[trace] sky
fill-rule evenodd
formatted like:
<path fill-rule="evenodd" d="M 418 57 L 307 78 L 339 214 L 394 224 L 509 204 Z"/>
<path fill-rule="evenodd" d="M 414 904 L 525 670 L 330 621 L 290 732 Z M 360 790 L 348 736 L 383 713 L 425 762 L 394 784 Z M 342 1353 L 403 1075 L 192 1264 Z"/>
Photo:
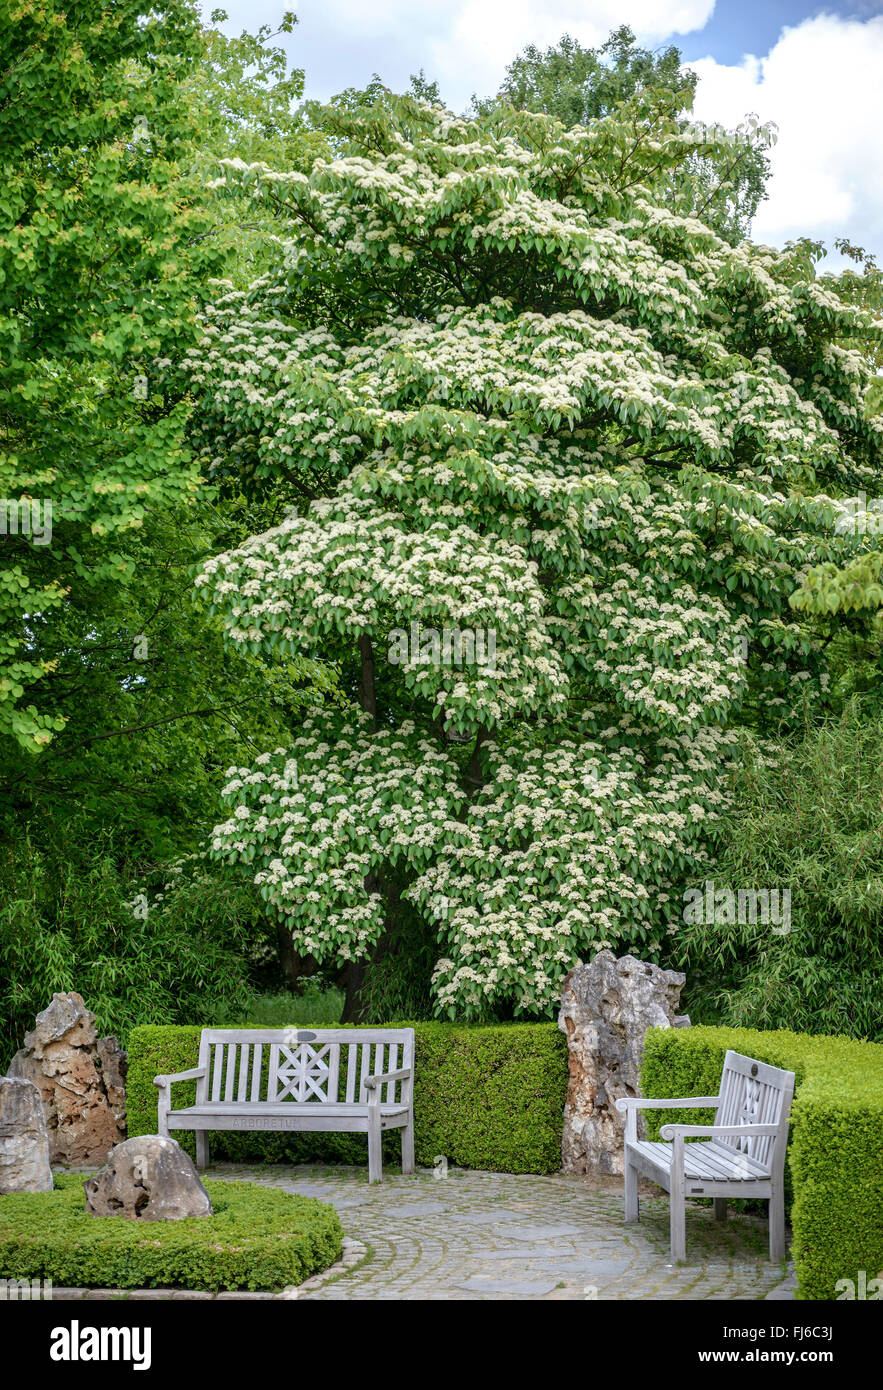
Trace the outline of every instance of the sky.
<path fill-rule="evenodd" d="M 750 113 L 778 125 L 778 140 L 771 153 L 773 174 L 752 229 L 752 239 L 779 247 L 796 236 L 809 236 L 833 247 L 824 269 L 838 269 L 843 261 L 833 250 L 834 237 L 844 236 L 883 259 L 883 0 L 834 0 L 817 6 L 804 0 L 299 0 L 225 0 L 228 33 L 277 23 L 286 8 L 296 9 L 299 25 L 281 40 L 294 66 L 305 70 L 307 97 L 323 99 L 348 86 L 363 87 L 375 71 L 393 91 L 407 88 L 410 74 L 423 69 L 427 78 L 438 80 L 443 100 L 455 111 L 464 111 L 472 95 L 496 92 L 509 62 L 528 44 L 550 45 L 567 32 L 584 44 L 601 44 L 613 28 L 627 22 L 645 47 L 677 46 L 699 78 L 694 118 L 734 126 Z"/>

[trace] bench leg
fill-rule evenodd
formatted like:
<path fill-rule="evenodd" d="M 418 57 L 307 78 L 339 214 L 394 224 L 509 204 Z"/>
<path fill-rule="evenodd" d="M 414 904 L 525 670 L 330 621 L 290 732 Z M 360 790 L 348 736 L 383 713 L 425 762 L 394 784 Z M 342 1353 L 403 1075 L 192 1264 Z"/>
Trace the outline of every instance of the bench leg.
<path fill-rule="evenodd" d="M 785 1256 L 785 1231 L 784 1186 L 773 1187 L 773 1193 L 769 1201 L 769 1227 L 770 1261 L 775 1264 L 781 1263 Z"/>
<path fill-rule="evenodd" d="M 378 1107 L 369 1107 L 368 1128 L 369 1183 L 382 1182 L 382 1134 Z"/>
<path fill-rule="evenodd" d="M 627 1223 L 639 1221 L 638 1171 L 629 1163 L 626 1155 L 624 1167 L 624 1218 Z"/>
<path fill-rule="evenodd" d="M 196 1133 L 196 1168 L 202 1171 L 208 1167 L 209 1159 L 209 1139 L 207 1131 L 199 1130 Z"/>
<path fill-rule="evenodd" d="M 670 1223 L 671 1259 L 674 1264 L 686 1262 L 685 1215 L 685 1197 L 682 1173 L 680 1183 L 676 1173 L 672 1170 L 672 1177 L 670 1197 Z"/>
<path fill-rule="evenodd" d="M 727 1218 L 727 1199 L 723 1198 L 714 1198 L 714 1216 L 716 1221 L 721 1222 L 725 1222 Z"/>
<path fill-rule="evenodd" d="M 414 1135 L 413 1118 L 410 1123 L 401 1130 L 402 1175 L 409 1175 L 415 1173 Z"/>

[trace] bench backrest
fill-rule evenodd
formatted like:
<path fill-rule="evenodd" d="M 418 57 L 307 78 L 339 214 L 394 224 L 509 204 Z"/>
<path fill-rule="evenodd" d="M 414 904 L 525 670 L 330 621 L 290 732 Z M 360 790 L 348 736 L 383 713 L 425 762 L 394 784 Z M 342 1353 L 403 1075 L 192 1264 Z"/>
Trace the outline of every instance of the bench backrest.
<path fill-rule="evenodd" d="M 780 1126 L 776 1136 L 723 1137 L 715 1140 L 715 1144 L 748 1156 L 770 1169 L 784 1163 L 788 1123 L 795 1082 L 795 1073 L 773 1067 L 728 1049 L 725 1059 L 714 1125 L 762 1124 Z"/>
<path fill-rule="evenodd" d="M 201 1032 L 199 1065 L 207 1070 L 197 1083 L 196 1103 L 236 1102 L 254 1104 L 304 1103 L 366 1103 L 369 1095 L 364 1083 L 367 1076 L 414 1066 L 414 1029 L 315 1029 L 291 1027 L 283 1029 L 206 1029 Z M 380 1098 L 381 1102 L 410 1102 L 412 1081 L 385 1082 Z"/>

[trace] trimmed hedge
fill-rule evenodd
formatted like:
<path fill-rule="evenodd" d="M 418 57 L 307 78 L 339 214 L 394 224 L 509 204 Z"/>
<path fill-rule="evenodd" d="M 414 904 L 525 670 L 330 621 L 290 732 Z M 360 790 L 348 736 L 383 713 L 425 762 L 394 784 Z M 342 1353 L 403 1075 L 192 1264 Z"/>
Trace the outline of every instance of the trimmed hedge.
<path fill-rule="evenodd" d="M 57 1286 L 130 1288 L 170 1286 L 211 1291 L 273 1289 L 299 1283 L 339 1260 L 342 1252 L 342 1229 L 335 1208 L 318 1200 L 252 1184 L 206 1181 L 215 1215 L 172 1222 L 144 1222 L 116 1216 L 98 1217 L 85 1214 L 82 1177 L 57 1176 L 55 1191 L 0 1196 L 0 1277 L 15 1279 L 48 1278 Z"/>
<path fill-rule="evenodd" d="M 687 1029 L 651 1030 L 646 1037 L 642 1071 L 642 1094 L 656 1098 L 717 1092 L 725 1051 L 731 1049 L 797 1074 L 788 1155 L 792 1191 L 791 1221 L 794 1239 L 792 1248 L 801 1299 L 835 1299 L 837 1280 L 856 1279 L 862 1269 L 871 1280 L 883 1269 L 883 1046 L 840 1037 L 700 1026 Z M 649 1136 L 657 1137 L 660 1124 L 674 1122 L 711 1123 L 707 1110 L 647 1114 Z"/>
<path fill-rule="evenodd" d="M 419 1021 L 413 1025 L 416 1037 L 415 1133 L 417 1163 L 431 1167 L 439 1154 L 457 1166 L 515 1173 L 552 1173 L 560 1170 L 563 1105 L 568 1082 L 566 1040 L 554 1023 L 473 1027 Z M 198 1064 L 199 1026 L 141 1026 L 130 1032 L 127 1095 L 129 1136 L 156 1132 L 157 1098 L 154 1075 L 186 1070 Z M 366 1136 L 219 1132 L 210 1134 L 212 1158 L 256 1162 L 367 1162 Z M 196 1085 L 182 1083 L 173 1090 L 175 1107 L 192 1103 Z M 384 1137 L 384 1158 L 393 1163 L 399 1152 L 399 1135 L 388 1132 Z M 175 1138 L 193 1154 L 193 1134 L 176 1131 Z M 292 1020 L 299 1027 L 311 1027 L 308 1021 Z"/>

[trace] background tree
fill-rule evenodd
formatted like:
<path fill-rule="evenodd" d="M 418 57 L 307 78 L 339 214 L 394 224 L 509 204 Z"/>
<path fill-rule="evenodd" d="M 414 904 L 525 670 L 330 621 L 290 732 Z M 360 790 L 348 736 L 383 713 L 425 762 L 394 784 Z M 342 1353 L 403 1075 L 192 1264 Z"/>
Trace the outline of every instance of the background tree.
<path fill-rule="evenodd" d="M 330 109 L 325 118 L 337 155 L 303 172 L 228 169 L 280 212 L 284 258 L 251 291 L 225 293 L 207 314 L 203 339 L 184 359 L 202 438 L 256 490 L 294 503 L 285 522 L 205 564 L 198 582 L 236 649 L 279 658 L 338 650 L 360 711 L 316 710 L 287 749 L 238 767 L 224 790 L 231 815 L 212 837 L 216 859 L 245 867 L 301 952 L 358 966 L 396 938 L 403 900 L 438 942 L 432 985 L 436 1010 L 466 1017 L 549 1011 L 573 961 L 605 944 L 659 957 L 667 929 L 677 930 L 680 886 L 706 864 L 705 834 L 728 799 L 722 772 L 735 723 L 788 722 L 823 695 L 828 679 L 821 635 L 787 606 L 808 564 L 839 554 L 830 499 L 878 472 L 881 434 L 862 412 L 866 364 L 839 343 L 860 332 L 865 317 L 815 280 L 799 252 L 737 246 L 664 206 L 668 188 L 695 148 L 666 105 L 620 106 L 604 119 L 565 132 L 552 117 L 496 113 L 471 124 L 418 101 L 386 99 L 371 109 Z M 494 633 L 495 660 L 456 662 L 420 633 Z"/>
<path fill-rule="evenodd" d="M 304 704 L 334 681 L 331 671 L 298 659 L 269 671 L 266 661 L 233 657 L 192 597 L 192 569 L 206 556 L 273 522 L 277 514 L 205 484 L 207 464 L 186 442 L 187 396 L 160 390 L 157 362 L 179 356 L 193 338 L 196 311 L 213 275 L 227 269 L 245 282 L 259 270 L 268 223 L 249 196 L 223 201 L 206 188 L 218 155 L 297 157 L 300 125 L 290 111 L 303 86 L 267 30 L 233 40 L 202 26 L 194 6 L 173 0 L 145 14 L 139 4 L 0 5 L 0 151 L 4 190 L 0 198 L 0 340 L 4 369 L 0 401 L 0 497 L 13 504 L 52 503 L 51 532 L 42 538 L 8 527 L 0 539 L 0 861 L 6 890 L 0 935 L 3 983 L 0 1045 L 11 1043 L 53 989 L 83 988 L 108 1027 L 192 1010 L 199 989 L 241 999 L 252 959 L 275 939 L 256 896 L 191 860 L 174 876 L 165 867 L 197 851 L 214 811 L 223 769 L 287 730 Z M 150 915 L 138 916 L 132 905 L 143 898 Z M 171 945 L 183 929 L 190 945 Z"/>
<path fill-rule="evenodd" d="M 681 52 L 673 45 L 656 52 L 639 47 L 629 26 L 619 26 L 599 48 L 584 47 L 569 34 L 543 51 L 531 44 L 508 66 L 506 77 L 495 98 L 473 98 L 473 109 L 481 116 L 500 108 L 546 113 L 570 128 L 611 114 L 620 106 L 650 101 L 657 114 L 663 99 L 672 117 L 684 126 L 692 109 L 698 79 L 695 73 L 684 67 Z M 747 235 L 771 172 L 766 151 L 771 137 L 770 129 L 753 122 L 736 134 L 716 127 L 712 139 L 676 167 L 664 200 L 686 215 L 695 215 L 734 243 Z"/>
<path fill-rule="evenodd" d="M 773 930 L 755 913 L 743 912 L 744 920 L 687 923 L 677 941 L 678 963 L 688 973 L 685 1006 L 704 1022 L 883 1038 L 883 1012 L 879 984 L 883 962 L 883 728 L 879 715 L 853 702 L 837 717 L 774 750 L 747 739 L 739 763 L 739 783 L 732 810 L 720 826 L 713 880 L 716 888 L 755 886 L 790 893 L 788 917 Z"/>

